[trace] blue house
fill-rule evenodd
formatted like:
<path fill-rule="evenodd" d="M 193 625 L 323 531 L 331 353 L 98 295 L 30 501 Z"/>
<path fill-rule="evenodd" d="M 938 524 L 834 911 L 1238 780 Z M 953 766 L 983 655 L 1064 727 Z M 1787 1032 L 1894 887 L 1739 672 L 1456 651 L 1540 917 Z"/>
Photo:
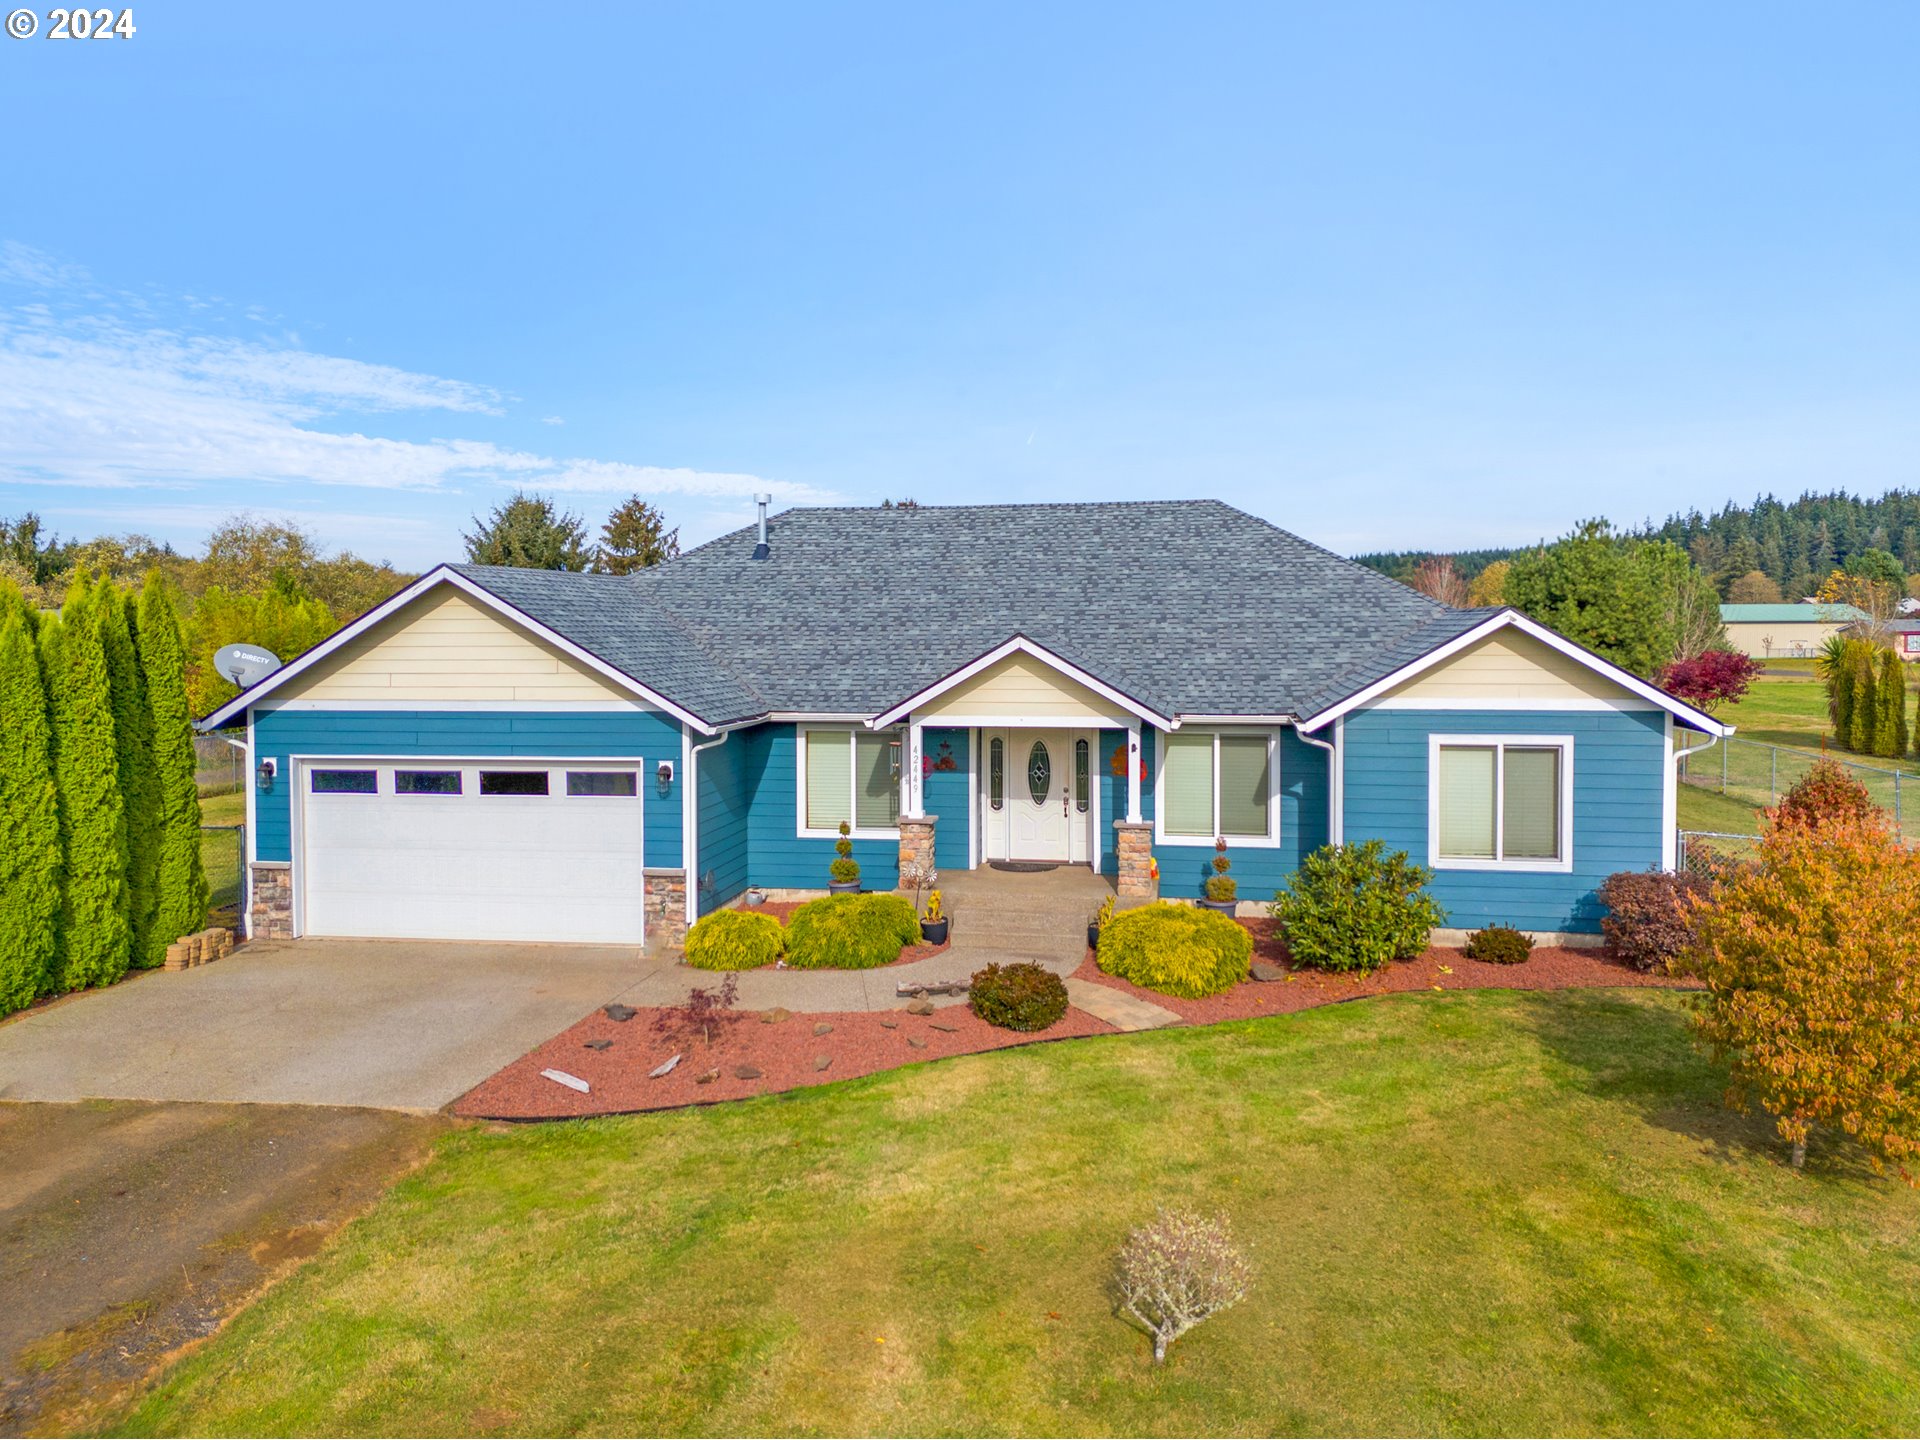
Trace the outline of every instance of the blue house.
<path fill-rule="evenodd" d="M 1083 866 L 1111 877 L 1119 894 L 1195 898 L 1223 839 L 1244 901 L 1263 902 L 1316 846 L 1377 836 L 1435 870 L 1433 892 L 1458 931 L 1497 921 L 1551 936 L 1592 937 L 1602 912 L 1595 890 L 1608 873 L 1673 865 L 1676 726 L 1719 737 L 1727 726 L 1509 609 L 1455 610 L 1218 501 L 788 510 L 631 577 L 461 566 L 438 568 L 207 717 L 205 728 L 247 727 L 250 926 L 255 934 L 634 942 L 678 938 L 692 920 L 756 887 L 778 896 L 820 893 L 844 822 L 868 888 L 894 887 L 904 862 L 957 871 L 1013 861 Z"/>

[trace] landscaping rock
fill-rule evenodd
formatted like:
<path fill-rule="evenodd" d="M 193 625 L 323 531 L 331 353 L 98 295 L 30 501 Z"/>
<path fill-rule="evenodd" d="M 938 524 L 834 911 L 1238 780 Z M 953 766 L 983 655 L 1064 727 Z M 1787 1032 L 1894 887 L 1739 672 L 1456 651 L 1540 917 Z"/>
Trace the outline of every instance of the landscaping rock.
<path fill-rule="evenodd" d="M 696 1077 L 695 1083 L 702 1085 L 711 1084 L 719 1078 L 721 1071 L 717 1068 L 713 1068 Z"/>
<path fill-rule="evenodd" d="M 898 1028 L 899 1022 L 897 1019 L 882 1017 L 879 1022 L 882 1027 L 891 1030 Z"/>
<path fill-rule="evenodd" d="M 603 1012 L 608 1018 L 617 1022 L 625 1022 L 631 1020 L 638 1012 L 632 1007 L 616 1002 L 603 1006 Z"/>
<path fill-rule="evenodd" d="M 939 1020 L 932 1020 L 929 1028 L 948 1033 L 957 1033 L 959 1028 L 955 1023 Z"/>
<path fill-rule="evenodd" d="M 935 1008 L 930 1001 L 924 998 L 912 1000 L 905 1008 L 908 1014 L 919 1016 L 927 1016 L 933 1014 Z"/>
<path fill-rule="evenodd" d="M 1287 973 L 1283 968 L 1264 961 L 1257 961 L 1252 964 L 1250 972 L 1253 981 L 1269 983 L 1287 980 Z"/>
<path fill-rule="evenodd" d="M 923 1049 L 927 1048 L 928 1043 L 925 1038 L 918 1036 L 909 1036 L 907 1042 L 910 1047 L 917 1049 Z"/>
<path fill-rule="evenodd" d="M 791 1012 L 783 1007 L 775 1007 L 762 1013 L 760 1017 L 762 1023 L 769 1024 L 775 1024 L 783 1022 L 791 1017 Z"/>
<path fill-rule="evenodd" d="M 610 1048 L 613 1042 L 606 1038 L 598 1038 L 584 1042 L 584 1048 L 596 1051 L 604 1051 Z"/>
<path fill-rule="evenodd" d="M 832 1033 L 834 1027 L 830 1023 L 824 1022 L 817 1022 L 813 1028 L 813 1033 L 816 1037 L 823 1036 Z"/>
<path fill-rule="evenodd" d="M 822 1055 L 816 1057 L 813 1063 L 813 1069 L 817 1072 L 828 1070 L 832 1062 L 832 1057 L 827 1055 Z"/>
<path fill-rule="evenodd" d="M 677 1053 L 649 1072 L 649 1078 L 662 1078 L 669 1074 L 676 1068 L 683 1058 L 681 1054 Z"/>
<path fill-rule="evenodd" d="M 751 1080 L 763 1078 L 764 1073 L 759 1067 L 749 1064 L 743 1064 L 735 1067 L 733 1073 L 736 1078 L 743 1080 Z"/>

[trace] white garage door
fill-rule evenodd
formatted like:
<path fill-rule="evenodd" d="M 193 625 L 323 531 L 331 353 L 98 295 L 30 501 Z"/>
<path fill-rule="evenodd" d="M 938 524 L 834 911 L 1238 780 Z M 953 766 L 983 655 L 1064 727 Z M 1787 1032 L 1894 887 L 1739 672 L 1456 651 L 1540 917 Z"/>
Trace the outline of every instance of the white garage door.
<path fill-rule="evenodd" d="M 615 765 L 478 760 L 356 760 L 303 763 L 297 777 L 303 809 L 302 932 L 317 936 L 632 943 L 642 941 L 643 908 L 641 767 L 638 761 Z"/>

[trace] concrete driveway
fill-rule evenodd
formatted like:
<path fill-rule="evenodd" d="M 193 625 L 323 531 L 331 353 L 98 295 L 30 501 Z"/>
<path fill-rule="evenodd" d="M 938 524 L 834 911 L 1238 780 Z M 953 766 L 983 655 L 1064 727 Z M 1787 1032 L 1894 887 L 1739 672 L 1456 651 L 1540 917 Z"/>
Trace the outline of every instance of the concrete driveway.
<path fill-rule="evenodd" d="M 180 973 L 155 972 L 0 1023 L 0 1101 L 68 1101 L 87 1098 L 313 1104 L 423 1110 L 440 1109 L 496 1070 L 628 989 L 662 965 L 633 947 L 393 941 L 306 940 L 252 943 L 219 961 Z"/>

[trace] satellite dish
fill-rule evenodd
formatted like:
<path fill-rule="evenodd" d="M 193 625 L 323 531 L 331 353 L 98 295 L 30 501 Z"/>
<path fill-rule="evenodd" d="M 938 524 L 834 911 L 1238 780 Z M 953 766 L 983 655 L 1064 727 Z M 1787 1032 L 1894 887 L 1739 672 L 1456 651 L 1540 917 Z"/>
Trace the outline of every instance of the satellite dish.
<path fill-rule="evenodd" d="M 219 674 L 242 689 L 247 689 L 281 667 L 282 662 L 271 652 L 262 647 L 243 644 L 231 644 L 218 649 L 213 660 L 214 667 Z"/>

